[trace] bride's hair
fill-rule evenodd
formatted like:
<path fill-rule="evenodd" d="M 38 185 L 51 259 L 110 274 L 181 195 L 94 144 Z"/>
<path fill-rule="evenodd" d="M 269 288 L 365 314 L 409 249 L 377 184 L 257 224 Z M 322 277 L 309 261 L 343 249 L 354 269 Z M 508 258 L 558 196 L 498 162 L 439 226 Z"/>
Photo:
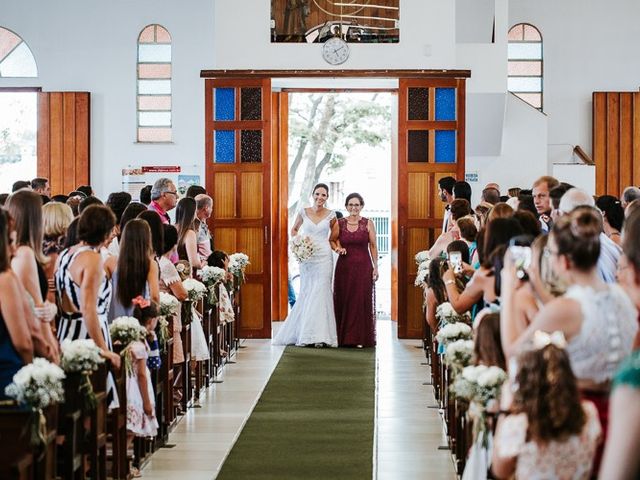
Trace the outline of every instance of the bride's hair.
<path fill-rule="evenodd" d="M 313 187 L 312 194 L 319 188 L 324 188 L 326 191 L 328 195 L 329 192 L 329 188 L 326 184 L 322 183 L 318 183 Z"/>

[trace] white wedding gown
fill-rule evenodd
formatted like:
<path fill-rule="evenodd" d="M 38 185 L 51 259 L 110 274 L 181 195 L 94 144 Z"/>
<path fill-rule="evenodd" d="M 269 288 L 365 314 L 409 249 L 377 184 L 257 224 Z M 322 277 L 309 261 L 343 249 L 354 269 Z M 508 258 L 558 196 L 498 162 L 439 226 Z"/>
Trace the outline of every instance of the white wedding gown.
<path fill-rule="evenodd" d="M 308 260 L 300 264 L 300 291 L 297 299 L 290 313 L 272 341 L 273 345 L 292 345 L 303 346 L 323 343 L 333 347 L 337 347 L 337 335 L 333 301 L 332 285 L 333 267 L 333 253 L 329 244 L 330 222 L 336 216 L 333 211 L 317 224 L 313 223 L 302 208 L 300 215 L 303 221 L 299 234 L 303 236 L 309 236 L 316 246 L 316 250 Z"/>

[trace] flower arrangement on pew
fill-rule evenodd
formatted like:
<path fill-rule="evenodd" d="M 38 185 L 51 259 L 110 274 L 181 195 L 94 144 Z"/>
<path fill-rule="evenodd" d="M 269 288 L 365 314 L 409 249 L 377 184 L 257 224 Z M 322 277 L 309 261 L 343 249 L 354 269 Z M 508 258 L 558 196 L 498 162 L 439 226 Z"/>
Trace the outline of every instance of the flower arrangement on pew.
<path fill-rule="evenodd" d="M 170 336 L 168 318 L 175 316 L 179 313 L 180 303 L 177 298 L 170 294 L 164 292 L 160 292 L 159 304 L 160 316 L 158 320 L 158 338 L 162 351 L 165 352 L 167 343 Z"/>
<path fill-rule="evenodd" d="M 216 289 L 219 284 L 225 281 L 226 277 L 226 272 L 223 268 L 208 266 L 204 266 L 200 272 L 200 277 L 208 289 L 208 304 L 215 305 L 219 302 L 216 293 Z"/>
<path fill-rule="evenodd" d="M 424 250 L 417 253 L 414 258 L 417 266 L 419 266 L 425 262 L 429 261 L 430 259 L 429 255 L 428 250 Z"/>
<path fill-rule="evenodd" d="M 124 362 L 127 375 L 131 375 L 133 372 L 132 355 L 129 347 L 132 342 L 143 340 L 147 334 L 146 328 L 142 326 L 136 318 L 132 317 L 123 316 L 115 319 L 110 326 L 110 334 L 113 341 L 122 345 L 123 349 L 121 352 Z"/>
<path fill-rule="evenodd" d="M 473 357 L 474 343 L 472 340 L 459 339 L 447 344 L 445 351 L 444 361 L 446 365 L 450 367 L 455 378 L 464 368 L 470 365 Z"/>
<path fill-rule="evenodd" d="M 188 301 L 194 303 L 201 299 L 207 292 L 206 286 L 202 283 L 192 278 L 188 278 L 182 282 L 184 287 L 188 294 Z"/>
<path fill-rule="evenodd" d="M 427 284 L 426 284 L 429 273 L 429 269 L 431 261 L 428 259 L 417 265 L 418 267 L 416 277 L 414 284 L 417 288 L 418 287 L 425 289 L 427 288 Z"/>
<path fill-rule="evenodd" d="M 445 349 L 452 343 L 461 340 L 470 340 L 472 336 L 472 330 L 470 326 L 462 322 L 456 322 L 454 323 L 450 323 L 441 328 L 436 335 L 436 339 Z"/>
<path fill-rule="evenodd" d="M 31 411 L 30 428 L 31 432 L 30 442 L 33 447 L 38 447 L 45 445 L 46 421 L 43 410 L 51 405 L 58 404 L 64 400 L 64 394 L 63 381 L 66 375 L 61 368 L 43 358 L 35 358 L 33 362 L 21 368 L 13 377 L 13 382 L 5 388 L 5 394 L 9 397 L 15 399 L 19 404 L 26 405 Z"/>
<path fill-rule="evenodd" d="M 437 306 L 436 313 L 436 317 L 438 320 L 440 327 L 444 327 L 448 324 L 459 323 L 464 323 L 470 326 L 471 318 L 468 312 L 461 314 L 457 313 L 449 302 L 445 302 Z"/>
<path fill-rule="evenodd" d="M 229 272 L 233 274 L 234 278 L 234 287 L 238 290 L 240 285 L 246 281 L 245 274 L 246 267 L 250 264 L 249 258 L 246 254 L 242 253 L 234 253 L 229 256 L 229 263 L 228 268 Z"/>
<path fill-rule="evenodd" d="M 297 235 L 291 239 L 290 244 L 291 253 L 292 253 L 298 263 L 303 263 L 309 260 L 313 255 L 317 249 L 317 248 L 312 239 L 308 236 Z"/>
<path fill-rule="evenodd" d="M 91 373 L 97 370 L 100 364 L 104 363 L 104 359 L 100 354 L 100 350 L 92 339 L 83 339 L 71 340 L 67 339 L 62 342 L 61 347 L 62 354 L 61 361 L 61 366 L 67 375 L 67 382 L 74 378 L 78 380 L 76 388 L 82 396 L 82 408 L 83 412 L 90 412 L 96 408 L 97 403 L 94 391 L 89 377 Z"/>

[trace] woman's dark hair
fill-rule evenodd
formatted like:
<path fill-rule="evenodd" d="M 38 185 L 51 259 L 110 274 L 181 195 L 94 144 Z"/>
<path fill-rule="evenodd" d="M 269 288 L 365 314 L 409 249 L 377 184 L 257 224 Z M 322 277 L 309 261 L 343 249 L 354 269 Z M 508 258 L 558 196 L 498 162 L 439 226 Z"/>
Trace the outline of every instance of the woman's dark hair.
<path fill-rule="evenodd" d="M 469 248 L 467 244 L 462 240 L 457 240 L 450 242 L 446 249 L 447 253 L 450 253 L 456 251 L 461 253 L 461 257 L 463 262 L 468 264 L 470 263 L 469 252 Z"/>
<path fill-rule="evenodd" d="M 633 265 L 637 271 L 640 271 L 640 245 L 638 241 L 640 237 L 640 209 L 634 209 L 625 220 L 622 246 L 624 254 Z"/>
<path fill-rule="evenodd" d="M 151 210 L 145 210 L 140 213 L 137 218 L 146 221 L 150 228 L 152 247 L 155 254 L 158 258 L 162 255 L 163 245 L 163 223 L 158 213 Z"/>
<path fill-rule="evenodd" d="M 485 237 L 486 227 L 478 231 L 478 233 L 476 237 L 476 251 L 478 255 L 478 260 L 481 265 L 484 263 L 484 241 Z"/>
<path fill-rule="evenodd" d="M 121 236 L 122 232 L 129 221 L 133 219 L 138 217 L 142 212 L 147 211 L 147 207 L 141 203 L 136 202 L 132 202 L 126 207 L 121 216 L 119 223 L 119 239 Z"/>
<path fill-rule="evenodd" d="M 582 271 L 588 271 L 597 265 L 600 253 L 600 241 L 599 237 L 602 230 L 602 217 L 593 207 L 579 206 L 570 213 L 559 218 L 552 227 L 552 238 L 557 246 L 558 254 L 566 256 L 572 263 L 575 268 Z"/>
<path fill-rule="evenodd" d="M 7 210 L 14 222 L 16 234 L 16 241 L 18 246 L 27 246 L 32 249 L 36 259 L 40 265 L 44 265 L 48 262 L 48 258 L 43 253 L 42 248 L 42 244 L 44 236 L 44 228 L 42 210 L 42 202 L 39 194 L 33 191 L 24 189 L 25 190 L 18 190 L 9 197 L 6 206 Z"/>
<path fill-rule="evenodd" d="M 458 220 L 458 219 L 468 215 L 471 213 L 471 207 L 469 201 L 463 198 L 457 198 L 451 202 L 450 207 L 450 211 L 452 220 Z"/>
<path fill-rule="evenodd" d="M 69 225 L 67 229 L 64 241 L 63 247 L 64 249 L 69 248 L 75 245 L 79 242 L 77 232 L 78 228 L 79 217 L 75 217 Z"/>
<path fill-rule="evenodd" d="M 117 267 L 118 277 L 116 294 L 119 301 L 125 307 L 130 305 L 132 299 L 144 293 L 150 266 L 150 257 L 152 253 L 151 240 L 151 231 L 147 222 L 141 219 L 134 219 L 127 223 L 122 235 Z"/>
<path fill-rule="evenodd" d="M 174 226 L 167 224 L 163 224 L 163 242 L 162 255 L 164 255 L 168 252 L 177 244 L 178 236 L 177 230 Z"/>
<path fill-rule="evenodd" d="M 531 236 L 536 237 L 541 234 L 541 226 L 539 221 L 534 214 L 526 210 L 518 210 L 513 214 L 513 218 L 518 221 L 518 222 L 522 228 L 523 233 Z"/>
<path fill-rule="evenodd" d="M 500 313 L 488 313 L 482 317 L 476 329 L 474 345 L 474 355 L 476 365 L 496 366 L 506 371 L 506 362 L 501 343 L 500 330 Z"/>
<path fill-rule="evenodd" d="M 348 203 L 351 199 L 356 198 L 357 198 L 362 206 L 364 206 L 364 200 L 362 196 L 358 193 L 355 193 L 355 192 L 348 195 L 345 200 L 345 206 L 346 208 Z M 314 191 L 315 193 L 315 188 Z"/>
<path fill-rule="evenodd" d="M 453 187 L 453 194 L 456 199 L 460 199 L 463 198 L 470 202 L 471 201 L 472 191 L 471 187 L 469 183 L 465 181 L 457 181 Z"/>
<path fill-rule="evenodd" d="M 575 187 L 563 182 L 553 188 L 549 192 L 549 196 L 551 200 L 552 206 L 555 210 L 559 208 L 560 201 L 562 196 L 570 189 Z"/>
<path fill-rule="evenodd" d="M 79 202 L 78 207 L 78 214 L 81 214 L 88 206 L 93 205 L 104 205 L 102 201 L 98 198 L 94 196 L 89 196 L 85 198 L 84 198 Z M 116 219 L 116 223 L 118 223 L 117 221 Z"/>
<path fill-rule="evenodd" d="M 6 193 L 2 193 L 1 195 L 0 193 L 0 206 L 4 206 L 10 194 Z"/>
<path fill-rule="evenodd" d="M 517 358 L 518 370 L 516 377 L 517 389 L 514 393 L 512 408 L 515 413 L 526 413 L 528 422 L 528 435 L 532 440 L 543 443 L 551 441 L 563 441 L 571 436 L 580 434 L 586 421 L 586 416 L 582 407 L 576 379 L 572 370 L 567 352 L 551 344 L 539 349 L 524 350 Z"/>
<path fill-rule="evenodd" d="M 77 226 L 77 241 L 83 241 L 91 246 L 97 246 L 104 242 L 110 235 L 115 225 L 115 216 L 109 208 L 103 205 L 91 205 L 85 209 L 79 218 Z"/>
<path fill-rule="evenodd" d="M 315 185 L 312 190 L 312 194 L 319 188 L 324 188 L 326 191 L 328 195 L 329 192 L 329 188 L 326 184 L 322 183 L 319 183 Z"/>
<path fill-rule="evenodd" d="M 91 186 L 89 185 L 80 185 L 82 186 L 78 186 L 76 190 L 77 191 L 81 192 L 87 197 L 91 196 L 93 194 L 93 190 Z"/>
<path fill-rule="evenodd" d="M 140 191 L 139 198 L 140 202 L 145 205 L 149 205 L 151 201 L 151 193 L 152 185 L 145 185 Z"/>
<path fill-rule="evenodd" d="M 194 223 L 196 216 L 196 201 L 192 198 L 185 197 L 179 201 L 176 207 L 176 227 L 178 231 L 178 248 L 183 246 L 186 233 L 190 230 L 195 230 Z"/>
<path fill-rule="evenodd" d="M 187 188 L 186 192 L 185 197 L 190 198 L 194 198 L 194 200 L 196 196 L 200 194 L 207 194 L 206 189 L 203 187 L 199 185 L 192 185 Z"/>
<path fill-rule="evenodd" d="M 447 297 L 446 288 L 442 278 L 444 272 L 448 267 L 447 261 L 439 257 L 432 260 L 429 265 L 429 273 L 426 279 L 426 284 L 433 292 L 438 305 L 447 301 Z"/>
<path fill-rule="evenodd" d="M 11 258 L 10 251 L 10 241 L 9 237 L 10 219 L 8 212 L 1 208 L 0 209 L 0 272 L 6 272 L 10 267 Z"/>
<path fill-rule="evenodd" d="M 227 253 L 223 251 L 215 250 L 207 259 L 207 264 L 212 267 L 216 267 L 224 269 L 225 267 L 225 261 L 228 257 Z"/>
<path fill-rule="evenodd" d="M 596 207 L 600 210 L 611 227 L 618 231 L 622 230 L 624 219 L 624 209 L 623 209 L 620 201 L 616 197 L 609 195 L 603 195 L 596 200 Z"/>
<path fill-rule="evenodd" d="M 456 221 L 456 224 L 460 233 L 461 238 L 469 242 L 477 241 L 478 232 L 473 219 L 471 216 L 467 216 L 461 218 Z"/>
<path fill-rule="evenodd" d="M 112 209 L 116 217 L 117 223 L 120 224 L 123 213 L 132 200 L 131 194 L 127 192 L 121 191 L 123 192 L 114 192 L 110 194 L 106 202 L 107 206 Z"/>
<path fill-rule="evenodd" d="M 491 255 L 496 248 L 502 245 L 506 246 L 511 238 L 524 233 L 518 221 L 513 218 L 496 218 L 487 224 L 484 235 L 483 254 L 483 266 L 488 268 L 492 267 Z"/>
<path fill-rule="evenodd" d="M 133 317 L 139 320 L 140 325 L 145 326 L 148 321 L 159 316 L 159 309 L 158 305 L 154 301 L 150 301 L 148 306 L 144 307 L 144 308 L 136 304 L 133 309 Z"/>
<path fill-rule="evenodd" d="M 532 195 L 528 195 L 521 192 L 518 198 L 518 205 L 517 210 L 522 210 L 529 211 L 537 217 L 538 215 L 534 202 Z"/>

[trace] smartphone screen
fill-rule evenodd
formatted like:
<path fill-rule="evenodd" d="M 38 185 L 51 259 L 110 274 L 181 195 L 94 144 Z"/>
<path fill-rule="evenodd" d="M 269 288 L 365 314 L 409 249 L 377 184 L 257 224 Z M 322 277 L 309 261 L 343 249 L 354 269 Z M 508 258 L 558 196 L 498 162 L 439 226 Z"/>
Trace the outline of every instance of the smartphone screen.
<path fill-rule="evenodd" d="M 525 270 L 529 268 L 531 264 L 531 248 L 526 246 L 512 246 L 508 248 L 513 261 L 515 266 L 518 272 L 518 277 L 524 280 L 525 274 L 526 276 Z"/>
<path fill-rule="evenodd" d="M 449 253 L 449 259 L 452 266 L 454 270 L 454 272 L 458 273 L 462 271 L 462 257 L 461 252 L 455 251 L 453 251 Z"/>

